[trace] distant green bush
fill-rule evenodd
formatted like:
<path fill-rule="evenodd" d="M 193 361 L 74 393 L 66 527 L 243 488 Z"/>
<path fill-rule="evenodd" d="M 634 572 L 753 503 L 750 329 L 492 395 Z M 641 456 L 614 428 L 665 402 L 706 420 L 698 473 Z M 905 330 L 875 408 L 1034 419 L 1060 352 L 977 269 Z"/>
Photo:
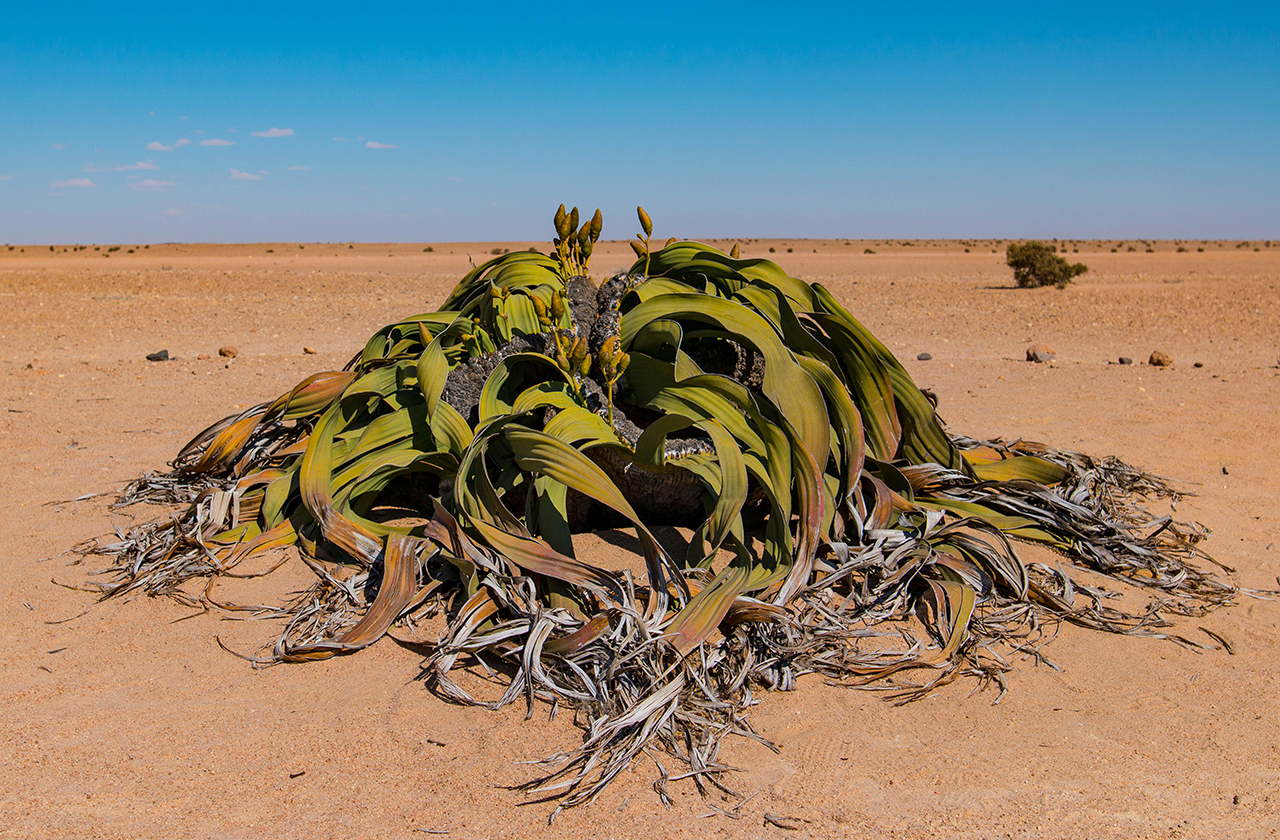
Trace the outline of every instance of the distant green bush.
<path fill-rule="evenodd" d="M 1020 288 L 1034 288 L 1052 285 L 1061 289 L 1071 282 L 1073 278 L 1088 271 L 1087 267 L 1081 263 L 1072 264 L 1055 254 L 1053 248 L 1040 241 L 1030 241 L 1023 243 L 1010 243 L 1007 248 L 1006 257 L 1007 264 L 1014 270 L 1014 279 Z"/>

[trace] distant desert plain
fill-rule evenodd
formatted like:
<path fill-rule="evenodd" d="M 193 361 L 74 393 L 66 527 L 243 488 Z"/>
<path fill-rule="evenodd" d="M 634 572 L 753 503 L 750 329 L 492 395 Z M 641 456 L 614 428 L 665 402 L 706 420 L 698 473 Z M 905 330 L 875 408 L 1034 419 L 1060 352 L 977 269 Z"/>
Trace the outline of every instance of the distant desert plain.
<path fill-rule="evenodd" d="M 188 438 L 221 416 L 281 394 L 311 372 L 341 368 L 378 326 L 437 307 L 473 262 L 539 243 L 0 245 L 0 617 L 0 837 L 177 838 L 651 837 L 1082 838 L 1272 837 L 1280 823 L 1280 601 L 1241 594 L 1233 607 L 1176 620 L 1172 631 L 1205 644 L 1203 649 L 1064 626 L 1044 652 L 1050 663 L 1016 659 L 1004 697 L 965 678 L 914 703 L 894 707 L 879 694 L 802 678 L 795 692 L 762 694 L 750 720 L 781 752 L 744 739 L 726 739 L 721 758 L 741 770 L 725 779 L 750 800 L 703 799 L 688 780 L 670 785 L 673 806 L 665 810 L 652 788 L 657 769 L 642 760 L 590 806 L 565 811 L 548 827 L 549 803 L 526 805 L 514 786 L 533 776 L 527 763 L 581 742 L 570 715 L 513 705 L 497 712 L 446 704 L 416 680 L 422 650 L 386 638 L 363 652 L 318 663 L 256 670 L 218 647 L 249 651 L 275 636 L 274 623 L 194 610 L 166 599 L 98 600 L 81 590 L 101 562 L 62 553 L 74 544 L 166 510 L 142 506 L 111 512 L 111 492 L 147 470 L 161 470 Z M 1171 513 L 1212 531 L 1204 546 L 1246 589 L 1275 590 L 1280 566 L 1280 244 L 1236 241 L 1059 241 L 1054 244 L 1090 269 L 1067 289 L 1014 289 L 1001 240 L 744 240 L 742 256 L 772 258 L 800 279 L 822 282 L 900 358 L 918 384 L 934 393 L 951 431 L 981 438 L 1027 439 L 1127 461 L 1171 480 L 1187 494 Z M 311 579 L 296 562 L 264 580 L 225 585 L 226 597 L 280 599 Z M 625 242 L 601 242 L 591 263 L 602 279 L 631 263 Z M 619 550 L 605 538 L 579 537 L 583 559 Z M 1019 545 L 1025 560 L 1066 562 L 1045 548 Z M 1054 362 L 1026 362 L 1032 344 L 1054 348 Z M 1173 357 L 1167 368 L 1146 364 L 1154 350 Z"/>

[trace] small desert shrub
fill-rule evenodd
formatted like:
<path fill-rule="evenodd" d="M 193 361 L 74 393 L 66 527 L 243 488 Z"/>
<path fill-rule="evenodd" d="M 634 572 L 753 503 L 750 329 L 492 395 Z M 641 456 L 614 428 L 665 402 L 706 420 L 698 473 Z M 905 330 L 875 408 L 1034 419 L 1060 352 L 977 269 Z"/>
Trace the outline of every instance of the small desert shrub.
<path fill-rule="evenodd" d="M 869 248 L 865 248 L 864 250 L 864 254 L 874 254 L 876 253 L 873 249 Z"/>
<path fill-rule="evenodd" d="M 1063 289 L 1074 277 L 1087 272 L 1087 267 L 1081 263 L 1071 264 L 1061 257 L 1055 255 L 1051 246 L 1039 241 L 1030 241 L 1023 243 L 1009 243 L 1006 254 L 1007 263 L 1014 271 L 1014 277 L 1018 286 L 1024 288 L 1033 288 L 1053 285 Z"/>
<path fill-rule="evenodd" d="M 434 252 L 434 250 L 433 246 L 428 246 L 423 249 L 423 252 Z"/>
<path fill-rule="evenodd" d="M 769 249 L 769 253 L 774 253 L 776 252 L 776 248 L 771 246 Z"/>
<path fill-rule="evenodd" d="M 494 255 L 501 255 L 509 253 L 509 249 L 501 248 L 494 248 L 489 252 Z"/>
<path fill-rule="evenodd" d="M 266 253 L 274 253 L 274 249 L 266 249 Z"/>

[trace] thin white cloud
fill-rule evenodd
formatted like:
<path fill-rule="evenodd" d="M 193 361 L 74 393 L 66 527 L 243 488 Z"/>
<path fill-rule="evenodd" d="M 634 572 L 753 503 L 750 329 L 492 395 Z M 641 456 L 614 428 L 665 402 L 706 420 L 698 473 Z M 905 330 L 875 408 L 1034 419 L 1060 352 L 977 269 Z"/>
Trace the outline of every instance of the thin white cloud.
<path fill-rule="evenodd" d="M 454 182 L 462 182 L 464 179 L 458 176 L 447 176 L 445 181 Z"/>
<path fill-rule="evenodd" d="M 233 128 L 229 128 L 228 131 L 230 133 L 238 133 L 238 129 Z"/>
<path fill-rule="evenodd" d="M 186 138 L 182 138 L 174 142 L 173 146 L 176 148 L 177 147 L 183 146 L 191 144 L 192 141 Z"/>
<path fill-rule="evenodd" d="M 157 141 L 153 141 L 145 147 L 147 150 L 156 151 L 171 151 L 174 147 L 164 145 Z"/>
<path fill-rule="evenodd" d="M 204 146 L 213 146 L 217 147 L 234 145 L 236 141 L 231 141 L 214 138 L 202 140 L 199 145 Z"/>
<path fill-rule="evenodd" d="M 274 138 L 279 137 L 292 136 L 295 132 L 289 128 L 279 128 L 273 127 L 267 130 L 251 132 L 252 136 L 257 137 Z"/>
<path fill-rule="evenodd" d="M 308 166 L 300 166 L 296 165 L 292 166 L 286 167 L 287 170 L 292 171 L 307 171 L 312 168 Z"/>
<path fill-rule="evenodd" d="M 337 142 L 348 142 L 348 138 L 342 137 L 334 137 L 333 140 Z"/>
<path fill-rule="evenodd" d="M 12 176 L 7 174 L 0 174 L 0 181 L 7 181 L 12 179 Z"/>
<path fill-rule="evenodd" d="M 75 179 L 51 181 L 51 186 L 57 189 L 76 188 L 91 188 L 96 186 L 89 178 L 76 178 Z"/>
<path fill-rule="evenodd" d="M 394 144 L 384 144 L 373 141 L 368 141 L 365 146 L 365 148 L 374 149 L 394 149 L 399 147 Z"/>
<path fill-rule="evenodd" d="M 159 192 L 176 185 L 176 182 L 172 181 L 148 179 L 139 181 L 129 182 L 127 185 L 129 189 L 138 192 Z"/>
<path fill-rule="evenodd" d="M 148 115 L 150 116 L 154 116 L 155 114 L 155 112 L 153 111 L 149 111 Z"/>
<path fill-rule="evenodd" d="M 60 143 L 52 144 L 51 148 L 55 150 L 62 150 L 68 148 L 68 144 Z"/>
<path fill-rule="evenodd" d="M 266 171 L 261 171 L 257 174 L 247 172 L 243 172 L 233 167 L 230 171 L 232 180 L 251 181 L 258 181 L 263 179 Z"/>
<path fill-rule="evenodd" d="M 176 208 L 171 208 L 165 211 L 165 215 L 172 216 L 179 216 L 184 215 L 184 211 L 180 209 Z"/>
<path fill-rule="evenodd" d="M 91 173 L 120 172 L 123 171 L 148 170 L 154 170 L 159 168 L 154 161 L 148 160 L 130 164 L 107 168 L 100 168 L 93 164 L 88 164 L 83 171 Z"/>

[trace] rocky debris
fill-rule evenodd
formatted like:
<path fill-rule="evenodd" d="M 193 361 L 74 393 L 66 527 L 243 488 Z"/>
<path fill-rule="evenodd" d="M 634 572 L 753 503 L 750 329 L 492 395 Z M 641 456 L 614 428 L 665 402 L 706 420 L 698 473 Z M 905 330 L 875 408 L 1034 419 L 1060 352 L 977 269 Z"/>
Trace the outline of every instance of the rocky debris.
<path fill-rule="evenodd" d="M 163 349 L 156 352 L 145 355 L 147 360 L 153 362 L 162 362 L 167 361 L 171 358 L 167 349 Z"/>
<path fill-rule="evenodd" d="M 931 354 L 927 352 L 922 352 L 917 355 L 917 360 L 924 361 L 928 361 L 933 358 Z"/>
<path fill-rule="evenodd" d="M 316 350 L 308 346 L 303 346 L 302 350 L 304 355 L 314 355 L 318 352 Z"/>
<path fill-rule="evenodd" d="M 602 284 L 596 294 L 596 316 L 588 334 L 590 339 L 590 349 L 593 354 L 597 354 L 609 336 L 618 334 L 620 327 L 620 316 L 618 308 L 622 297 L 643 279 L 640 275 L 631 276 L 619 273 Z"/>
<path fill-rule="evenodd" d="M 1121 356 L 1118 360 L 1118 364 L 1123 365 L 1133 365 L 1133 358 Z"/>
<path fill-rule="evenodd" d="M 1195 362 L 1193 365 L 1194 368 L 1202 368 L 1204 367 L 1204 363 L 1202 362 Z"/>
<path fill-rule="evenodd" d="M 594 325 L 598 315 L 598 291 L 595 285 L 587 276 L 575 276 L 566 283 L 566 293 L 572 320 L 578 335 L 590 339 Z"/>
<path fill-rule="evenodd" d="M 707 373 L 724 375 L 751 388 L 759 389 L 764 381 L 765 368 L 764 357 L 753 348 L 732 340 L 718 337 L 705 337 L 688 340 L 681 348 Z"/>
<path fill-rule="evenodd" d="M 1042 363 L 1046 363 L 1056 360 L 1056 351 L 1047 345 L 1043 344 L 1033 344 L 1027 348 L 1025 357 L 1027 362 Z"/>
<path fill-rule="evenodd" d="M 233 346 L 224 346 L 218 349 L 218 356 L 226 358 L 235 358 L 238 354 L 238 350 Z"/>
<path fill-rule="evenodd" d="M 202 353 L 197 355 L 197 360 L 208 360 L 212 357 L 208 354 Z"/>
<path fill-rule="evenodd" d="M 1167 367 L 1173 365 L 1173 359 L 1170 355 L 1159 350 L 1155 350 L 1151 354 L 1148 361 L 1149 365 L 1155 367 Z"/>
<path fill-rule="evenodd" d="M 485 382 L 503 359 L 520 352 L 530 352 L 546 354 L 551 347 L 551 336 L 539 334 L 532 336 L 515 336 L 499 349 L 458 365 L 447 376 L 441 399 L 456 409 L 473 427 L 478 421 L 478 404 Z"/>

